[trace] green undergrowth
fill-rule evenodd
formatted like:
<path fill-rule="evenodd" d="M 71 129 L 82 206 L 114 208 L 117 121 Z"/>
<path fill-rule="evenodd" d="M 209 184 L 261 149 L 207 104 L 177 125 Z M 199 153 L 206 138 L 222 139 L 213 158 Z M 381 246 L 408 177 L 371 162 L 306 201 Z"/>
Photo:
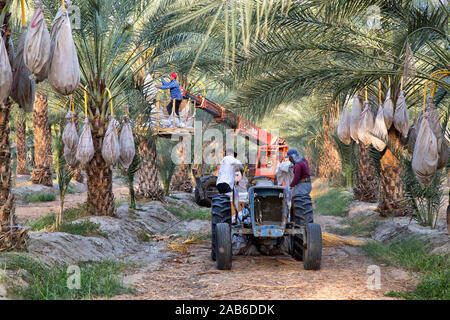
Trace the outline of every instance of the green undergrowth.
<path fill-rule="evenodd" d="M 194 241 L 202 241 L 206 240 L 211 239 L 211 233 L 209 232 L 191 232 L 187 235 L 187 239 L 190 239 Z"/>
<path fill-rule="evenodd" d="M 63 218 L 63 222 L 71 222 L 84 217 L 88 216 L 86 209 L 87 207 L 85 203 L 73 208 L 68 208 L 64 210 Z M 30 223 L 31 231 L 37 231 L 49 228 L 56 222 L 56 214 L 52 213 Z"/>
<path fill-rule="evenodd" d="M 164 206 L 165 209 L 179 218 L 179 219 L 184 220 L 192 220 L 196 219 L 203 220 L 210 220 L 211 216 L 210 209 L 206 208 L 201 208 L 197 209 L 191 208 L 185 205 L 181 205 L 180 207 L 172 206 L 166 205 L 168 206 Z"/>
<path fill-rule="evenodd" d="M 414 291 L 407 292 L 390 291 L 387 295 L 388 296 L 414 300 L 446 300 L 450 299 L 450 254 L 443 255 L 431 254 L 431 247 L 428 241 L 415 237 L 411 237 L 388 244 L 383 244 L 375 242 L 370 242 L 362 246 L 362 249 L 370 256 L 379 262 L 398 267 L 404 268 L 411 272 L 418 272 L 420 275 L 419 283 Z"/>
<path fill-rule="evenodd" d="M 46 202 L 54 201 L 56 200 L 56 196 L 54 193 L 48 192 L 35 192 L 37 193 L 32 193 L 25 195 L 24 199 L 27 203 Z"/>
<path fill-rule="evenodd" d="M 28 286 L 20 286 L 13 281 L 13 286 L 10 290 L 13 295 L 26 300 L 57 300 L 90 299 L 98 297 L 107 298 L 120 294 L 128 293 L 135 294 L 135 290 L 124 287 L 121 276 L 130 266 L 125 263 L 110 260 L 97 263 L 81 263 L 70 268 L 68 264 L 56 264 L 49 267 L 43 264 L 39 261 L 23 254 L 0 254 L 0 266 L 7 270 L 17 270 L 22 269 L 26 271 L 23 278 L 28 284 Z M 74 275 L 79 267 L 80 280 L 79 287 Z"/>
<path fill-rule="evenodd" d="M 80 193 L 76 191 L 72 184 L 69 184 L 66 191 L 66 194 L 71 194 Z"/>
<path fill-rule="evenodd" d="M 330 230 L 331 233 L 343 236 L 366 237 L 370 236 L 375 229 L 379 223 L 378 219 L 375 219 L 371 217 L 367 217 L 361 216 L 362 217 L 348 218 L 342 221 L 343 226 L 334 228 Z"/>
<path fill-rule="evenodd" d="M 63 222 L 57 231 L 72 234 L 83 236 L 100 236 L 105 238 L 109 238 L 106 232 L 101 231 L 99 224 L 87 220 L 83 221 L 72 223 Z"/>
<path fill-rule="evenodd" d="M 51 230 L 73 234 L 84 236 L 101 236 L 107 238 L 107 234 L 100 230 L 100 225 L 96 223 L 89 221 L 83 221 L 72 223 L 74 221 L 84 217 L 88 216 L 86 209 L 86 204 L 82 204 L 77 207 L 65 209 L 64 211 L 62 224 L 60 226 L 57 230 L 53 228 L 56 221 L 56 214 L 54 213 L 48 215 L 41 218 L 30 223 L 30 227 L 31 231 Z"/>
<path fill-rule="evenodd" d="M 146 231 L 142 230 L 137 233 L 137 235 L 138 239 L 143 242 L 147 242 L 151 241 L 151 239 L 149 235 Z"/>
<path fill-rule="evenodd" d="M 339 189 L 330 189 L 330 190 L 313 198 L 313 202 L 315 203 L 317 212 L 323 215 L 338 216 L 344 217 L 347 213 L 349 203 L 353 201 L 353 196 L 347 192 L 343 191 Z"/>

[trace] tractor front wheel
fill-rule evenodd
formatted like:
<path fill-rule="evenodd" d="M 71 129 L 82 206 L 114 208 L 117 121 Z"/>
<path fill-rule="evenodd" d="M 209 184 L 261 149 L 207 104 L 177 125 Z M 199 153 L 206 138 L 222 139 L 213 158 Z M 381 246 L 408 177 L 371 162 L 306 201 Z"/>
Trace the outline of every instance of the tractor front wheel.
<path fill-rule="evenodd" d="M 230 270 L 232 265 L 232 250 L 231 231 L 229 223 L 220 223 L 216 225 L 216 265 L 217 269 L 222 270 Z"/>
<path fill-rule="evenodd" d="M 306 226 L 306 230 L 305 234 L 306 238 L 306 241 L 304 241 L 303 251 L 303 255 L 304 269 L 307 270 L 319 270 L 321 265 L 322 249 L 322 237 L 321 228 L 319 224 L 315 223 L 308 223 Z"/>
<path fill-rule="evenodd" d="M 217 245 L 216 234 L 216 226 L 220 223 L 231 223 L 231 204 L 230 197 L 225 194 L 220 194 L 212 198 L 211 213 L 211 236 L 212 234 L 211 242 L 212 244 L 211 249 L 211 256 L 212 260 L 216 261 L 216 249 Z"/>

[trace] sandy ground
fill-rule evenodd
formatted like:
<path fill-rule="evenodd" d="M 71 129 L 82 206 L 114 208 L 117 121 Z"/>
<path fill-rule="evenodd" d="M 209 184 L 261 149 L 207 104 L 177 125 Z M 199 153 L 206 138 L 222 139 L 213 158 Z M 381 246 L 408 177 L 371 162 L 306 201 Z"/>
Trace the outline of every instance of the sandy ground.
<path fill-rule="evenodd" d="M 416 283 L 413 277 L 408 272 L 391 267 L 379 266 L 381 278 L 380 289 L 368 288 L 368 267 L 375 264 L 371 260 L 364 256 L 360 249 L 352 247 L 329 247 L 323 249 L 322 268 L 318 271 L 307 271 L 303 269 L 303 263 L 296 261 L 288 256 L 270 257 L 261 256 L 253 257 L 233 256 L 233 266 L 231 271 L 220 271 L 215 268 L 215 263 L 210 258 L 210 245 L 208 241 L 203 243 L 192 245 L 188 253 L 174 253 L 155 267 L 143 268 L 137 273 L 132 274 L 125 278 L 126 282 L 131 283 L 138 291 L 137 295 L 120 295 L 112 299 L 269 299 L 273 300 L 296 299 L 393 299 L 382 295 L 392 290 L 410 290 L 414 288 Z"/>
<path fill-rule="evenodd" d="M 288 256 L 234 256 L 232 270 L 226 271 L 216 270 L 215 262 L 210 259 L 210 241 L 190 245 L 188 252 L 182 253 L 167 250 L 170 254 L 160 262 L 134 271 L 124 278 L 124 282 L 138 290 L 138 294 L 117 296 L 112 299 L 269 299 L 273 300 L 296 299 L 301 300 L 330 299 L 359 300 L 392 299 L 383 295 L 390 291 L 406 291 L 413 290 L 417 284 L 417 276 L 401 269 L 379 264 L 366 256 L 360 248 L 348 246 L 338 247 L 324 247 L 323 252 L 321 269 L 317 271 L 304 270 L 303 263 Z M 322 216 L 316 213 L 315 218 L 325 232 L 333 225 L 337 217 Z M 374 269 L 379 269 L 380 288 L 375 287 L 371 277 Z"/>

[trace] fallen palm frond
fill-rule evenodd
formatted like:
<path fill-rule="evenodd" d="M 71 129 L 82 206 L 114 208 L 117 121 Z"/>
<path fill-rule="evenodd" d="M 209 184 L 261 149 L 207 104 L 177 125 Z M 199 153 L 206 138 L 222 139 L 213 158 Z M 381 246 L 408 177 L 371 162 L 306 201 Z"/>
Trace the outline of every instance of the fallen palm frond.
<path fill-rule="evenodd" d="M 28 227 L 5 225 L 0 224 L 0 252 L 4 251 L 21 250 L 26 249 L 28 242 L 29 238 L 28 233 L 29 228 Z"/>
<path fill-rule="evenodd" d="M 346 246 L 346 245 L 353 246 L 358 246 L 362 245 L 366 243 L 366 241 L 360 240 L 353 238 L 347 237 L 343 237 L 328 233 L 324 232 L 322 232 L 322 242 L 323 246 L 327 247 Z"/>
<path fill-rule="evenodd" d="M 182 253 L 186 253 L 188 250 L 188 244 L 186 244 L 179 240 L 175 240 L 170 242 L 166 245 L 169 250 L 176 251 Z"/>
<path fill-rule="evenodd" d="M 203 242 L 208 235 L 208 234 L 198 232 L 194 233 L 190 233 L 185 239 L 181 238 L 171 241 L 167 243 L 167 248 L 173 251 L 176 251 L 184 253 L 188 251 L 189 247 L 189 245 L 193 244 L 197 244 Z"/>
<path fill-rule="evenodd" d="M 160 235 L 151 235 L 147 234 L 150 239 L 153 239 L 159 242 L 159 241 L 163 241 L 168 239 L 172 236 L 170 235 L 164 235 L 166 236 Z"/>
<path fill-rule="evenodd" d="M 183 243 L 186 244 L 193 244 L 200 243 L 204 241 L 208 238 L 210 234 L 206 233 L 198 232 L 191 232 Z"/>

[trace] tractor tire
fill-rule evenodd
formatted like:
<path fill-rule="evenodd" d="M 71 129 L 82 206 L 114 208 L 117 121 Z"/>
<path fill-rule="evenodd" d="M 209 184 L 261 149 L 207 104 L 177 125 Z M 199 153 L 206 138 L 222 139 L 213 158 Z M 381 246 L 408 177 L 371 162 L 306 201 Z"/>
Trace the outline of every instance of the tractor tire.
<path fill-rule="evenodd" d="M 229 223 L 218 223 L 216 226 L 216 243 L 217 247 L 216 260 L 216 268 L 220 270 L 230 270 L 232 266 L 232 250 L 231 231 Z"/>
<path fill-rule="evenodd" d="M 220 223 L 231 223 L 231 204 L 230 197 L 224 194 L 220 194 L 212 199 L 211 218 L 211 236 L 212 234 L 211 242 L 212 246 L 211 255 L 212 260 L 215 261 L 216 259 L 216 225 Z"/>
<path fill-rule="evenodd" d="M 319 270 L 321 265 L 322 251 L 322 234 L 320 225 L 316 223 L 308 223 L 306 226 L 306 245 L 303 250 L 303 261 L 305 270 Z"/>
<path fill-rule="evenodd" d="M 217 177 L 213 175 L 211 175 L 200 178 L 200 182 L 202 185 L 203 190 L 208 191 L 206 190 L 211 190 L 216 189 L 217 191 L 216 185 Z M 200 206 L 207 207 L 211 207 L 211 199 L 207 197 L 205 199 L 201 199 L 199 193 L 198 188 L 195 188 L 194 193 L 195 202 Z"/>
<path fill-rule="evenodd" d="M 298 261 L 303 261 L 303 255 L 304 249 L 302 236 L 296 235 L 291 235 L 290 238 L 291 254 L 294 259 Z"/>

